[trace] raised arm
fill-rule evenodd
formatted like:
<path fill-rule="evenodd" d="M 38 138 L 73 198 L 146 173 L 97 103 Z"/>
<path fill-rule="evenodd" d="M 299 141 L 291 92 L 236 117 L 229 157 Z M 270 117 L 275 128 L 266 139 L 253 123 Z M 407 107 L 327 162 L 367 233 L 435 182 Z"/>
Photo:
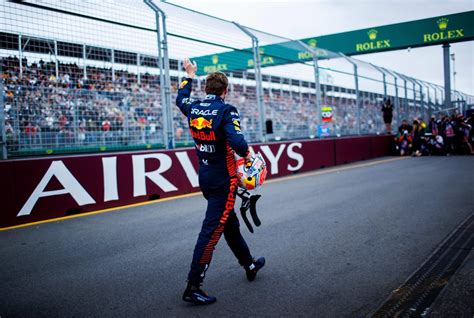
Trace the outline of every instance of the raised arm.
<path fill-rule="evenodd" d="M 189 59 L 187 58 L 182 62 L 187 74 L 187 77 L 183 79 L 179 86 L 178 92 L 176 100 L 176 104 L 180 109 L 182 113 L 186 116 L 188 116 L 190 107 L 192 103 L 192 101 L 190 97 L 192 89 L 192 82 L 196 72 L 197 66 L 195 62 L 191 63 Z"/>

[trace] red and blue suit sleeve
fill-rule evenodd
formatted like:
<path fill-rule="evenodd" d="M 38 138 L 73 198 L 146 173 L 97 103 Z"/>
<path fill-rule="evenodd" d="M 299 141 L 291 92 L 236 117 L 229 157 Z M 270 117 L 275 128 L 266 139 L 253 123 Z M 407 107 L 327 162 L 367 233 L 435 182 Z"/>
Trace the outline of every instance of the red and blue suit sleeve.
<path fill-rule="evenodd" d="M 181 83 L 180 83 L 176 100 L 176 104 L 184 115 L 187 116 L 189 115 L 190 108 L 193 102 L 190 97 L 192 89 L 192 79 L 190 78 L 184 78 Z"/>
<path fill-rule="evenodd" d="M 229 105 L 225 111 L 223 121 L 224 125 L 223 126 L 226 137 L 228 143 L 231 147 L 239 156 L 244 157 L 247 155 L 249 150 L 248 145 L 241 131 L 240 119 L 239 114 L 237 110 L 234 106 Z"/>

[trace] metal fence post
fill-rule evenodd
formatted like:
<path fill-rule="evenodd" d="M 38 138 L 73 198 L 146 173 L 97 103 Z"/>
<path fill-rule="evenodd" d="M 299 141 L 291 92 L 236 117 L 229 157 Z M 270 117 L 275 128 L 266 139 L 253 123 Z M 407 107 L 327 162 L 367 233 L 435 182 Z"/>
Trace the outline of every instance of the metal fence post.
<path fill-rule="evenodd" d="M 428 113 L 426 108 L 425 107 L 425 97 L 427 97 L 427 96 L 426 92 L 424 95 L 423 86 L 420 82 L 419 84 L 421 99 L 422 116 L 426 116 L 425 117 L 424 119 L 426 120 L 427 113 Z M 429 100 L 428 103 L 428 108 L 429 106 Z"/>
<path fill-rule="evenodd" d="M 83 49 L 83 79 L 86 80 L 87 78 L 87 68 L 86 64 L 87 56 L 86 45 L 84 44 L 82 45 Z"/>
<path fill-rule="evenodd" d="M 433 88 L 434 94 L 435 103 L 435 107 L 438 108 L 438 91 L 435 86 L 432 86 L 431 82 L 429 85 Z M 437 110 L 439 109 L 434 109 Z"/>
<path fill-rule="evenodd" d="M 450 60 L 450 44 L 448 43 L 444 43 L 442 47 L 443 47 L 444 70 L 444 86 L 445 98 L 444 100 L 445 104 L 445 108 L 451 108 L 451 81 Z"/>
<path fill-rule="evenodd" d="M 173 114 L 171 98 L 171 85 L 170 70 L 168 48 L 167 34 L 166 23 L 166 13 L 158 8 L 160 12 L 162 20 L 163 35 L 162 44 L 165 72 L 165 79 L 166 85 L 164 88 L 165 92 L 165 97 L 166 105 L 168 112 L 167 125 L 168 123 L 168 149 L 175 148 L 175 144 L 173 124 Z"/>
<path fill-rule="evenodd" d="M 58 80 L 59 80 L 59 68 L 58 53 L 58 49 L 57 40 L 54 40 L 54 46 L 55 64 L 55 75 Z"/>
<path fill-rule="evenodd" d="M 400 126 L 401 124 L 401 112 L 399 100 L 398 89 L 397 79 L 399 79 L 394 75 L 393 74 L 394 79 L 395 93 L 395 100 L 394 105 L 397 110 L 397 126 Z"/>
<path fill-rule="evenodd" d="M 260 142 L 266 142 L 265 119 L 266 116 L 265 111 L 265 107 L 263 99 L 262 75 L 261 72 L 261 61 L 259 43 L 258 38 L 244 27 L 234 21 L 233 24 L 248 36 L 252 39 L 252 43 L 254 66 L 256 86 L 256 98 L 257 106 L 259 113 L 259 138 Z"/>
<path fill-rule="evenodd" d="M 141 57 L 140 53 L 137 53 L 137 82 L 140 86 L 141 82 L 141 75 L 140 71 L 141 61 Z"/>
<path fill-rule="evenodd" d="M 358 125 L 357 132 L 358 130 L 358 135 L 361 135 L 361 119 L 360 108 L 361 102 L 359 89 L 358 70 L 357 64 L 344 54 L 340 53 L 347 61 L 353 65 L 354 71 L 355 88 L 356 94 L 356 103 L 357 119 Z"/>
<path fill-rule="evenodd" d="M 316 103 L 317 112 L 318 116 L 317 121 L 319 123 L 321 123 L 322 119 L 322 115 L 321 110 L 322 112 L 321 105 L 321 94 L 320 75 L 318 63 L 317 53 L 316 49 L 313 55 L 313 59 L 314 67 L 315 77 Z"/>
<path fill-rule="evenodd" d="M 396 72 L 393 73 L 403 79 L 404 85 L 404 95 L 405 103 L 404 101 L 405 106 L 406 118 L 407 120 L 409 117 L 409 110 L 408 93 L 407 78 L 403 75 Z"/>
<path fill-rule="evenodd" d="M 428 86 L 424 85 L 423 85 L 426 89 L 427 105 L 426 112 L 427 116 L 427 120 L 429 120 L 431 117 L 431 104 L 430 91 Z"/>
<path fill-rule="evenodd" d="M 409 109 L 408 94 L 407 80 L 405 78 L 403 79 L 404 83 L 404 91 L 405 107 L 405 111 L 408 117 L 409 113 Z"/>
<path fill-rule="evenodd" d="M 4 107 L 5 92 L 4 89 L 3 78 L 0 78 L 0 158 L 4 160 L 8 158 L 6 139 L 6 133 Z M 0 65 L 0 73 L 4 72 L 3 71 Z"/>
<path fill-rule="evenodd" d="M 387 96 L 387 90 L 386 75 L 386 71 L 381 67 L 375 65 L 371 63 L 368 63 L 382 74 L 383 85 L 384 97 L 386 100 Z"/>
<path fill-rule="evenodd" d="M 170 76 L 169 71 L 169 63 L 167 42 L 166 21 L 166 15 L 161 9 L 150 0 L 143 0 L 155 13 L 157 38 L 158 54 L 158 65 L 160 69 L 160 85 L 161 101 L 163 112 L 163 129 L 165 146 L 169 149 L 174 148 L 175 144 L 174 141 L 173 122 L 173 118 L 171 106 Z M 160 30 L 160 17 L 163 30 Z"/>
<path fill-rule="evenodd" d="M 314 48 L 301 41 L 297 41 L 301 45 L 312 54 L 315 82 L 315 87 L 316 101 L 315 101 L 318 119 L 317 117 L 317 124 L 320 125 L 322 120 L 321 109 L 321 96 L 320 75 L 318 63 L 317 49 Z M 300 91 L 301 89 L 301 80 L 300 82 Z"/>
<path fill-rule="evenodd" d="M 431 120 L 430 119 L 432 116 L 432 112 L 434 105 L 433 101 L 431 97 L 431 92 L 429 83 L 422 81 L 419 82 L 424 86 L 426 90 L 427 102 L 427 108 L 426 112 L 427 116 L 427 120 Z"/>
<path fill-rule="evenodd" d="M 420 99 L 420 113 L 422 118 L 424 119 L 425 112 L 424 105 L 424 98 L 422 86 L 420 82 L 418 80 L 414 79 L 413 78 L 414 83 L 417 83 L 419 85 Z M 415 84 L 414 86 L 415 89 Z"/>
<path fill-rule="evenodd" d="M 111 70 L 112 74 L 111 75 L 112 81 L 114 84 L 115 80 L 115 50 L 113 49 L 111 49 Z"/>
<path fill-rule="evenodd" d="M 23 55 L 22 36 L 21 32 L 19 35 L 18 43 L 19 59 L 19 77 L 21 80 L 23 72 L 23 67 L 22 63 Z"/>
<path fill-rule="evenodd" d="M 73 125 L 72 125 L 74 137 L 74 144 L 77 146 L 82 146 L 79 144 L 79 140 L 78 127 L 77 128 L 78 122 L 77 114 L 78 108 L 78 90 L 76 89 L 74 89 L 74 95 L 73 93 L 74 98 L 73 115 Z M 70 87 L 69 89 L 69 93 L 71 91 Z"/>

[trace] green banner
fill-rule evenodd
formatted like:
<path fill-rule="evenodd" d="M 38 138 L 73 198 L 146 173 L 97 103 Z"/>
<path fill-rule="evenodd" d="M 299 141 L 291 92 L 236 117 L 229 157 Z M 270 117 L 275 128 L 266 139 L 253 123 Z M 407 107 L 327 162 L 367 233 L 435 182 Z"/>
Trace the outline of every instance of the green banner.
<path fill-rule="evenodd" d="M 330 51 L 343 53 L 347 55 L 353 55 L 364 54 L 419 47 L 474 40 L 474 11 L 465 12 L 401 23 L 370 28 L 335 34 L 302 39 L 301 41 L 314 48 L 325 48 L 316 50 L 318 57 L 323 59 L 329 57 Z M 202 75 L 215 71 L 233 71 L 253 68 L 253 54 L 251 48 L 216 54 L 196 57 L 192 58 L 198 63 L 198 74 Z M 262 67 L 281 65 L 312 60 L 311 53 L 296 41 L 292 41 L 263 46 L 260 47 Z"/>

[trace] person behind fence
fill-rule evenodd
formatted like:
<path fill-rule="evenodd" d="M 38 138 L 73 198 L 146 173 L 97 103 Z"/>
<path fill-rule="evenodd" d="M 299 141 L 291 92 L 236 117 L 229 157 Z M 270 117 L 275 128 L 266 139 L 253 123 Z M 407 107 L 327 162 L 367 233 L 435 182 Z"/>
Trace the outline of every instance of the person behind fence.
<path fill-rule="evenodd" d="M 442 125 L 441 123 L 442 131 L 442 136 L 444 140 L 447 155 L 451 155 L 455 153 L 455 122 L 448 116 L 444 116 L 442 120 Z"/>
<path fill-rule="evenodd" d="M 429 139 L 427 143 L 427 150 L 429 155 L 433 155 L 440 156 L 446 155 L 443 138 L 441 135 L 434 135 L 432 134 Z"/>
<path fill-rule="evenodd" d="M 413 156 L 421 156 L 423 153 L 425 145 L 424 146 L 425 140 L 425 133 L 426 125 L 424 121 L 420 118 L 413 120 L 413 134 L 412 132 L 413 138 Z"/>
<path fill-rule="evenodd" d="M 207 295 L 200 287 L 210 263 L 216 245 L 223 233 L 230 248 L 245 271 L 248 280 L 253 282 L 257 273 L 265 264 L 265 258 L 261 257 L 256 260 L 252 257 L 246 242 L 240 233 L 239 224 L 234 208 L 238 183 L 234 151 L 247 162 L 252 160 L 248 145 L 241 131 L 240 118 L 236 107 L 226 104 L 224 100 L 228 92 L 228 80 L 225 74 L 221 72 L 216 72 L 208 74 L 205 85 L 206 96 L 203 101 L 194 100 L 190 98 L 193 80 L 197 69 L 196 63 L 191 63 L 188 58 L 184 60 L 184 66 L 187 76 L 181 83 L 176 101 L 177 105 L 188 120 L 190 132 L 194 140 L 199 163 L 199 184 L 203 194 L 208 203 L 205 217 L 195 247 L 190 270 L 188 276 L 188 283 L 183 295 L 183 300 L 196 304 L 210 304 L 216 301 L 215 297 Z"/>
<path fill-rule="evenodd" d="M 391 134 L 392 130 L 391 123 L 392 123 L 393 115 L 393 106 L 390 99 L 386 98 L 388 99 L 384 99 L 381 110 L 383 114 L 383 118 L 385 125 L 387 134 Z"/>
<path fill-rule="evenodd" d="M 432 116 L 428 125 L 428 131 L 434 136 L 435 136 L 439 135 L 439 131 L 440 121 L 436 120 L 437 119 L 433 116 Z"/>
<path fill-rule="evenodd" d="M 408 122 L 406 119 L 404 119 L 398 129 L 398 134 L 396 138 L 395 137 L 396 148 L 399 153 L 401 156 L 408 155 L 411 153 L 413 139 L 412 136 L 412 132 L 413 128 Z"/>
<path fill-rule="evenodd" d="M 461 154 L 474 154 L 473 148 L 471 144 L 470 143 L 470 134 L 472 127 L 468 122 L 464 120 L 464 116 L 459 114 L 456 118 L 457 126 L 457 133 L 458 153 Z"/>

